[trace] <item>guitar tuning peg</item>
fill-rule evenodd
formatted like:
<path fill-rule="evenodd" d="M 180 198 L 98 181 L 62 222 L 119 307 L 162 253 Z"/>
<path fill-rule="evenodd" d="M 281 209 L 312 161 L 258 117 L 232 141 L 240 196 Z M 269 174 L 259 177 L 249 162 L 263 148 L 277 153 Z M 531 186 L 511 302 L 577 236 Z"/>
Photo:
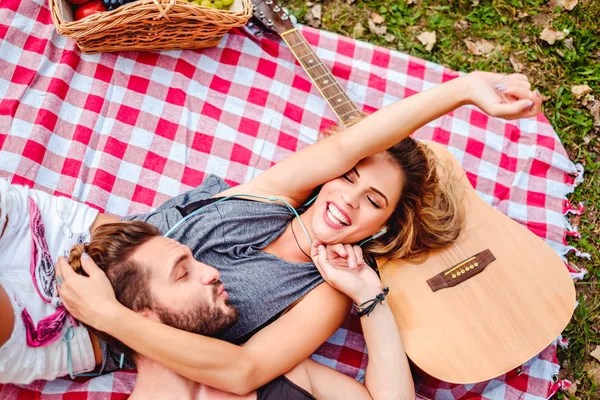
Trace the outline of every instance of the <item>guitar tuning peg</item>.
<path fill-rule="evenodd" d="M 274 4 L 273 3 L 273 1 L 271 0 L 267 0 L 264 2 L 268 5 Z"/>
<path fill-rule="evenodd" d="M 260 11 L 259 16 L 261 18 L 265 17 L 264 16 L 264 12 L 262 11 Z"/>
<path fill-rule="evenodd" d="M 266 25 L 270 27 L 274 24 L 273 23 L 272 20 L 268 19 Z"/>
<path fill-rule="evenodd" d="M 276 5 L 273 9 L 274 12 L 279 12 L 281 10 L 280 6 L 278 6 Z"/>
<path fill-rule="evenodd" d="M 253 12 L 257 10 L 257 8 L 256 4 L 253 4 L 252 8 Z"/>
<path fill-rule="evenodd" d="M 288 18 L 289 18 L 287 14 L 283 14 L 281 17 L 282 20 L 288 20 Z"/>

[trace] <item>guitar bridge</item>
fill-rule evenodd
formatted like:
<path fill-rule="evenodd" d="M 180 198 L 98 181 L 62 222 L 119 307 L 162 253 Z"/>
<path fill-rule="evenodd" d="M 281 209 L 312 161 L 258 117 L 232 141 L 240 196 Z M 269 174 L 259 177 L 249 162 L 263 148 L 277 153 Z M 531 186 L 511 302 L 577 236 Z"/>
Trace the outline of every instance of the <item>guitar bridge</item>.
<path fill-rule="evenodd" d="M 463 282 L 481 272 L 492 262 L 496 259 L 490 250 L 487 249 L 458 263 L 427 280 L 428 283 L 433 292 L 437 291 L 441 289 L 455 286 Z"/>

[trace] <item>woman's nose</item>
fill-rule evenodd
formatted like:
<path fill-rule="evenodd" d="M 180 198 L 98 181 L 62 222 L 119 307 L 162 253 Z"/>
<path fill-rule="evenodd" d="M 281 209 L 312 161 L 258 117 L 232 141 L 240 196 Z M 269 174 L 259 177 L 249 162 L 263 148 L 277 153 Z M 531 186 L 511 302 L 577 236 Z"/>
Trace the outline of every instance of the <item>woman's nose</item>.
<path fill-rule="evenodd" d="M 353 208 L 357 207 L 359 203 L 360 194 L 356 191 L 350 191 L 342 193 L 342 198 L 344 202 L 348 205 Z"/>

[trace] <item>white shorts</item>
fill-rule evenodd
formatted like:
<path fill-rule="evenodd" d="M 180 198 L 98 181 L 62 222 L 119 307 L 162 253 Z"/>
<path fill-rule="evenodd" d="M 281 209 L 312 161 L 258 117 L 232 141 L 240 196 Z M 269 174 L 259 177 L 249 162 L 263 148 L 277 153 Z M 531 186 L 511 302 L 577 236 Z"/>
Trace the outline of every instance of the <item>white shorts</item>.
<path fill-rule="evenodd" d="M 11 337 L 0 349 L 0 383 L 11 383 L 24 384 L 39 379 L 51 380 L 69 373 L 67 351 L 68 344 L 62 339 L 71 325 L 68 319 L 63 326 L 60 339 L 40 347 L 29 347 L 26 338 L 26 328 L 21 314 L 26 309 L 36 327 L 40 320 L 56 312 L 56 306 L 59 302 L 54 288 L 42 287 L 50 275 L 37 279 L 35 283 L 31 273 L 32 245 L 33 237 L 30 226 L 30 198 L 33 199 L 39 210 L 44 229 L 44 234 L 51 262 L 55 262 L 59 256 L 66 255 L 75 244 L 88 241 L 90 237 L 89 229 L 99 212 L 85 205 L 63 197 L 52 196 L 46 193 L 21 186 L 12 185 L 0 178 L 0 232 L 8 217 L 8 224 L 4 233 L 0 240 L 0 283 L 10 298 L 14 312 L 15 324 Z M 81 326 L 73 328 L 73 337 L 70 343 L 73 374 L 92 370 L 95 366 L 94 352 L 87 328 Z M 52 293 L 45 298 L 51 303 L 43 301 L 41 293 Z M 53 266 L 45 269 L 53 274 Z M 38 267 L 41 261 L 36 259 Z"/>

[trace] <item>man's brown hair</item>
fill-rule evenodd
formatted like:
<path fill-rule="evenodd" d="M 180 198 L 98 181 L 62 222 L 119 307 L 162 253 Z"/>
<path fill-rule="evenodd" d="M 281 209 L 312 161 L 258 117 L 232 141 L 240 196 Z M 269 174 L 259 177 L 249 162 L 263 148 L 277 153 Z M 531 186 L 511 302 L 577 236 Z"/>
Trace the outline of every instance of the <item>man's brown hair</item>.
<path fill-rule="evenodd" d="M 81 255 L 86 252 L 96 264 L 107 276 L 115 292 L 116 299 L 127 308 L 137 312 L 146 309 L 151 309 L 153 304 L 149 286 L 150 271 L 147 266 L 140 265 L 131 260 L 132 253 L 140 246 L 154 237 L 161 236 L 157 228 L 147 223 L 138 221 L 105 224 L 100 226 L 94 231 L 91 242 L 74 246 L 69 255 L 69 263 L 77 273 L 87 276 L 81 265 Z M 136 353 L 129 347 L 110 335 L 87 326 L 91 332 L 126 355 L 132 356 Z"/>

